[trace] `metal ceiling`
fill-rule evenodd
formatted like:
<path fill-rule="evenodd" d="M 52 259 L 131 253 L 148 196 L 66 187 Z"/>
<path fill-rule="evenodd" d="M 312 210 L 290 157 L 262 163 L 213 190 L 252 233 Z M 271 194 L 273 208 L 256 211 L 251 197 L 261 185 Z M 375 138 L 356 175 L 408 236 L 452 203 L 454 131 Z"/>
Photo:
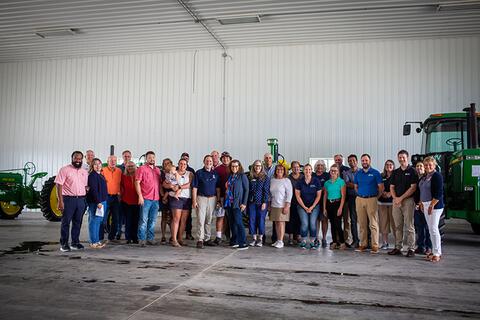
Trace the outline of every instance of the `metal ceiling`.
<path fill-rule="evenodd" d="M 430 38 L 480 35 L 480 1 L 469 1 L 479 7 L 448 11 L 437 11 L 438 4 L 462 3 L 467 1 L 385 0 L 359 1 L 269 0 L 112 0 L 1 0 L 0 5 L 0 62 L 66 57 L 102 55 L 112 55 L 173 50 L 214 49 L 261 46 L 306 44 L 336 41 L 351 41 L 408 38 Z M 260 16 L 261 23 L 223 25 L 218 22 L 217 18 L 242 16 L 252 14 Z M 35 34 L 39 30 L 57 27 L 78 29 L 78 34 L 73 35 L 42 38 Z"/>

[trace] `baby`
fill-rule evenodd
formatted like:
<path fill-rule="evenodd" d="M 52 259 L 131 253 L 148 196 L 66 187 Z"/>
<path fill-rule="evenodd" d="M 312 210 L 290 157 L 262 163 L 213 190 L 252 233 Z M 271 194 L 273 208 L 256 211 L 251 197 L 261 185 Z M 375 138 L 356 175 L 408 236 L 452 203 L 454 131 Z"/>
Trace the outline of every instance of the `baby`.
<path fill-rule="evenodd" d="M 166 169 L 165 180 L 166 182 L 172 185 L 178 185 L 178 181 L 180 180 L 180 175 L 177 173 L 176 168 L 174 165 L 169 165 Z M 176 191 L 171 191 L 167 193 L 164 194 L 164 198 L 162 199 L 166 200 L 169 194 L 174 197 L 178 200 L 181 192 L 181 188 Z"/>

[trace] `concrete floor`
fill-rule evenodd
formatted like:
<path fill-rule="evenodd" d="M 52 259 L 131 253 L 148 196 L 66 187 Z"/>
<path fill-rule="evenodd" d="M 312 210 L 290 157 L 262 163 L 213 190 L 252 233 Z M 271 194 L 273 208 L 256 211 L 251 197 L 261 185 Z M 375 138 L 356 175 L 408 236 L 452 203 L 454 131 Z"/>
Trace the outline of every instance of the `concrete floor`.
<path fill-rule="evenodd" d="M 438 264 L 426 263 L 421 255 L 412 259 L 388 256 L 384 250 L 380 255 L 323 249 L 312 251 L 289 247 L 280 250 L 271 247 L 251 248 L 245 251 L 236 251 L 227 247 L 196 249 L 192 240 L 189 247 L 177 248 L 162 245 L 140 248 L 134 245 L 110 245 L 100 250 L 87 249 L 80 252 L 60 253 L 58 249 L 59 224 L 45 221 L 40 213 L 25 212 L 15 221 L 0 220 L 0 319 L 279 319 L 451 319 L 480 318 L 480 236 L 473 235 L 468 224 L 460 220 L 448 220 L 444 246 L 444 259 Z M 80 239 L 87 239 L 86 218 Z"/>

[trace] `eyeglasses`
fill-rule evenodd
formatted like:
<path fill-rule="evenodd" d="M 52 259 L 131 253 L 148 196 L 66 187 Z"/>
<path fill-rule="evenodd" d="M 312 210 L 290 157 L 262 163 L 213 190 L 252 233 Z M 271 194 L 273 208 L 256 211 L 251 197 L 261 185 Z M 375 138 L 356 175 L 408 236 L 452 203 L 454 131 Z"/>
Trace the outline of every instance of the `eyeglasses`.
<path fill-rule="evenodd" d="M 261 169 L 262 165 L 256 165 L 253 167 L 260 167 Z"/>
<path fill-rule="evenodd" d="M 238 165 L 231 165 L 232 168 L 238 168 L 240 166 Z"/>

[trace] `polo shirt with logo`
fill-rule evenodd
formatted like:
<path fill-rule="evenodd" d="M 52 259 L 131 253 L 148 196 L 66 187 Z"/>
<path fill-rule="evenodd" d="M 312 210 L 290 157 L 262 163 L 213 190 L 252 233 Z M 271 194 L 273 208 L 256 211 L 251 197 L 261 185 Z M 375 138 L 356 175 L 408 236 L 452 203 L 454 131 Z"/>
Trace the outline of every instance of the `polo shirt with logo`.
<path fill-rule="evenodd" d="M 358 195 L 361 197 L 369 197 L 378 195 L 378 185 L 383 184 L 383 180 L 379 171 L 375 169 L 370 167 L 366 172 L 363 168 L 358 170 L 354 177 L 354 182 L 358 187 Z"/>
<path fill-rule="evenodd" d="M 416 171 L 413 167 L 409 165 L 404 171 L 401 167 L 394 170 L 392 174 L 391 185 L 394 185 L 395 195 L 398 197 L 402 196 L 411 186 L 413 184 L 418 184 L 418 177 Z M 414 195 L 412 193 L 411 197 Z"/>
<path fill-rule="evenodd" d="M 312 206 L 315 200 L 318 191 L 322 189 L 322 186 L 320 182 L 317 178 L 312 176 L 310 183 L 306 184 L 305 178 L 302 179 L 296 184 L 295 189 L 300 191 L 300 195 L 303 202 L 306 207 L 308 207 Z"/>

